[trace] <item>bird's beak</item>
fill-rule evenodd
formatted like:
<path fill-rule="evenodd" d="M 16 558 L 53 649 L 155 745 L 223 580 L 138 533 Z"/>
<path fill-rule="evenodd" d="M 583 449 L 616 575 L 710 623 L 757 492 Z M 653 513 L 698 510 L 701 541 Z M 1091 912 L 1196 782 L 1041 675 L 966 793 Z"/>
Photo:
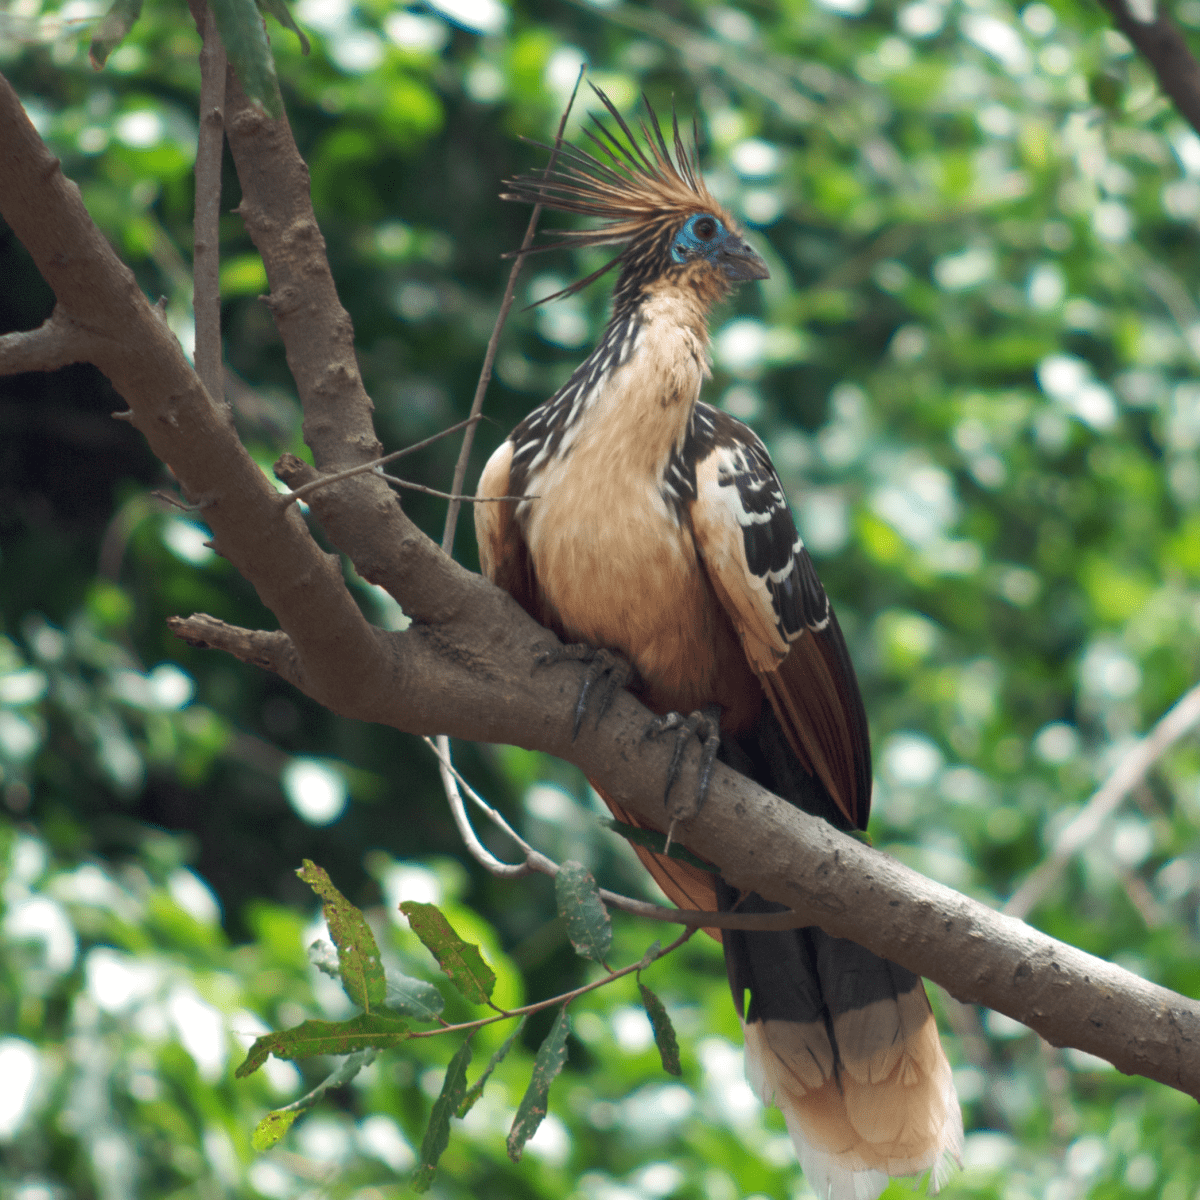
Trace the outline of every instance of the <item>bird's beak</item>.
<path fill-rule="evenodd" d="M 746 242 L 740 239 L 730 239 L 729 244 L 721 250 L 718 260 L 722 270 L 730 280 L 738 282 L 769 278 L 769 271 L 763 258 Z"/>

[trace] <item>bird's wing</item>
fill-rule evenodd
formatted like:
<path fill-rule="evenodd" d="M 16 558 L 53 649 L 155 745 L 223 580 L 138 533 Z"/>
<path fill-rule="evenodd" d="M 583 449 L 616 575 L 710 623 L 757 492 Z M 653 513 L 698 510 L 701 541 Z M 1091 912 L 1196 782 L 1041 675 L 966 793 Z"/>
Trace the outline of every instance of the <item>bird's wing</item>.
<path fill-rule="evenodd" d="M 537 620 L 544 620 L 538 611 L 537 594 L 530 555 L 516 518 L 516 502 L 491 500 L 474 504 L 474 515 L 481 570 L 484 576 L 508 592 Z M 514 442 L 510 439 L 502 443 L 490 457 L 480 478 L 476 496 L 482 499 L 511 495 Z"/>
<path fill-rule="evenodd" d="M 869 740 L 865 712 L 845 642 L 815 568 L 800 539 L 780 481 L 764 445 L 747 426 L 704 405 L 706 437 L 694 444 L 696 489 L 689 508 L 696 544 L 715 592 L 740 635 L 744 649 L 784 729 L 790 745 L 806 769 L 820 778 L 849 823 L 865 829 L 869 809 L 871 778 Z"/>

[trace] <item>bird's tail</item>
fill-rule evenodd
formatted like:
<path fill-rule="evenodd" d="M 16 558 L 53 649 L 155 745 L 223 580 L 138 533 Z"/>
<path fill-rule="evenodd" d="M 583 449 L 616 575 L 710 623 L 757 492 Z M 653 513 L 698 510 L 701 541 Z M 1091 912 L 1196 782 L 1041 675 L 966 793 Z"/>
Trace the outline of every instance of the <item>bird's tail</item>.
<path fill-rule="evenodd" d="M 929 1190 L 936 1193 L 962 1155 L 963 1129 L 959 1104 L 922 980 L 906 970 L 815 927 L 783 932 L 724 931 L 727 970 L 740 1014 L 747 989 L 751 995 L 743 1017 L 747 1077 L 762 1099 L 781 1108 L 807 1180 L 821 1200 L 874 1200 L 893 1176 L 931 1172 Z M 776 911 L 779 907 L 753 894 L 742 896 L 720 883 L 720 905 L 744 911 Z"/>

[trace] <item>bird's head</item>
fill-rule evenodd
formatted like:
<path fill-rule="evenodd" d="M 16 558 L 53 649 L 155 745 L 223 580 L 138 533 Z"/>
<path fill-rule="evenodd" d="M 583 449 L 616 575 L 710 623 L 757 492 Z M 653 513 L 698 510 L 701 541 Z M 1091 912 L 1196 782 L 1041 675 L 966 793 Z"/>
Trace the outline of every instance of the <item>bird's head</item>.
<path fill-rule="evenodd" d="M 673 154 L 668 146 L 658 119 L 646 100 L 649 123 L 641 122 L 641 142 L 607 96 L 593 85 L 593 90 L 616 123 L 619 135 L 593 114 L 593 127 L 585 131 L 607 161 L 567 143 L 559 149 L 561 163 L 543 176 L 521 176 L 508 182 L 502 198 L 598 218 L 601 223 L 594 229 L 566 232 L 536 250 L 599 245 L 623 247 L 604 267 L 555 295 L 574 294 L 619 264 L 621 271 L 615 290 L 616 304 L 634 300 L 643 290 L 662 281 L 692 286 L 708 300 L 720 297 L 735 283 L 769 277 L 767 265 L 743 236 L 734 218 L 710 194 L 698 170 L 695 137 L 690 150 L 681 137 L 677 120 L 672 120 Z"/>

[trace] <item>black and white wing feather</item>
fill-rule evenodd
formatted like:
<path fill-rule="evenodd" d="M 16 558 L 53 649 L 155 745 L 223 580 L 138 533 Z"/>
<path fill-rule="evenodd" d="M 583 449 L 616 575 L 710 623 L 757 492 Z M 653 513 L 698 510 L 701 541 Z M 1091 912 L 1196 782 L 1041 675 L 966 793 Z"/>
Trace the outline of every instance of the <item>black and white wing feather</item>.
<path fill-rule="evenodd" d="M 694 488 L 689 509 L 697 547 L 713 588 L 740 635 L 748 659 L 758 675 L 794 750 L 808 769 L 820 777 L 851 824 L 865 828 L 869 807 L 871 772 L 866 717 L 850 658 L 827 596 L 799 536 L 781 483 L 762 441 L 744 423 L 701 403 L 682 454 L 694 468 Z"/>

